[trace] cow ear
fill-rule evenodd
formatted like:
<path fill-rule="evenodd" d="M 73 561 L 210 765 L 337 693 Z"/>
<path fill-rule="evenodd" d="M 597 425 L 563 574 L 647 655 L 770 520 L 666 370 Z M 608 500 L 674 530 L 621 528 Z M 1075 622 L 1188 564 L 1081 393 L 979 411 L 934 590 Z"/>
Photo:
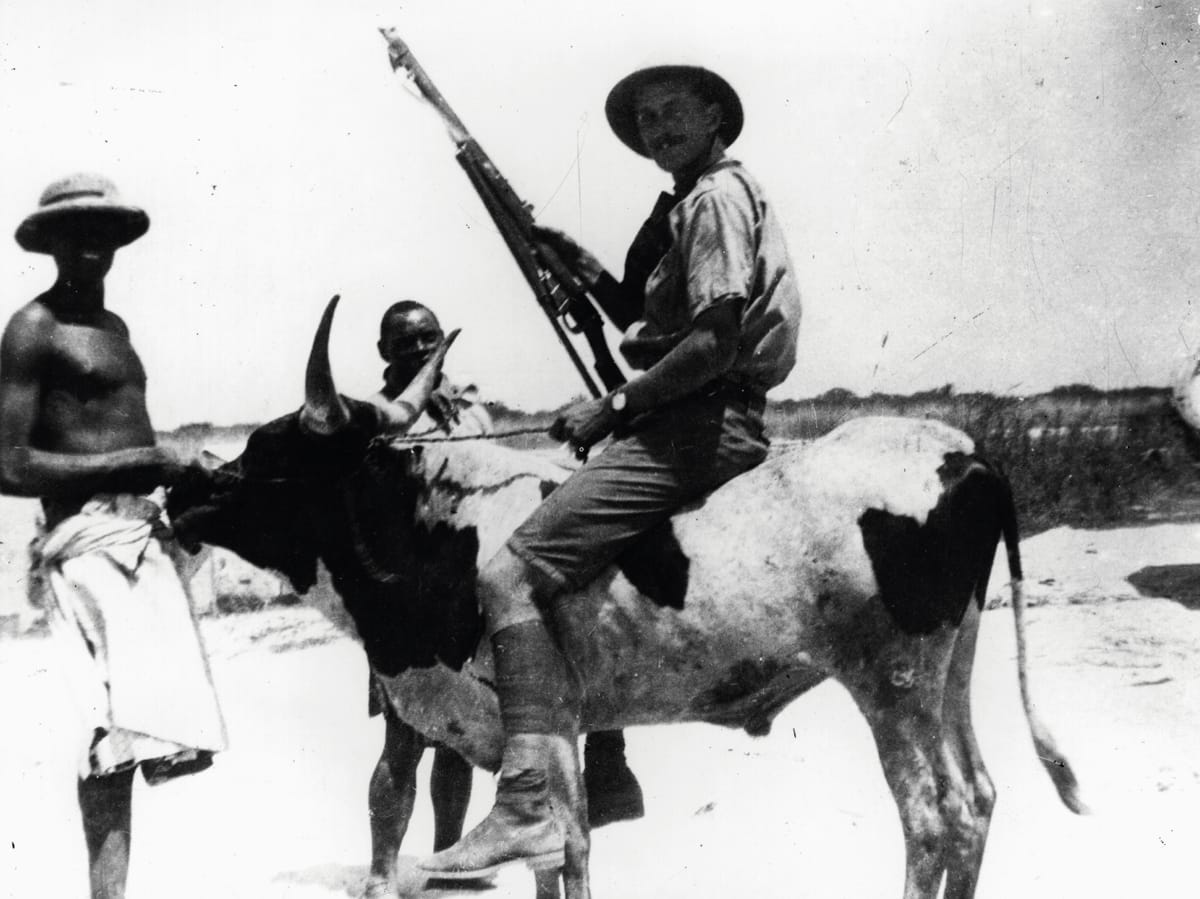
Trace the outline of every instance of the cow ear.
<path fill-rule="evenodd" d="M 409 447 L 405 450 L 404 465 L 405 473 L 409 476 L 415 476 L 422 470 L 424 449 L 421 445 L 417 444 Z"/>
<path fill-rule="evenodd" d="M 418 475 L 423 466 L 423 447 L 418 444 L 406 445 L 402 443 L 395 444 L 385 441 L 374 441 L 368 449 L 367 462 L 381 476 L 393 479 L 409 479 Z"/>

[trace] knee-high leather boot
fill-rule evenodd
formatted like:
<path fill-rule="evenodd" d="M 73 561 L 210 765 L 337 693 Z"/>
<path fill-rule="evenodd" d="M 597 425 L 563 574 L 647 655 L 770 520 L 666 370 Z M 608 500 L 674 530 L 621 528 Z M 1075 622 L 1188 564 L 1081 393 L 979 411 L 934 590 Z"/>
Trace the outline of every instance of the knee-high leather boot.
<path fill-rule="evenodd" d="M 574 688 L 563 657 L 541 621 L 529 621 L 505 627 L 492 636 L 497 687 L 506 739 L 495 805 L 486 818 L 455 845 L 420 862 L 419 869 L 438 878 L 471 879 L 489 876 L 504 865 L 521 862 L 536 870 L 563 866 L 565 836 L 550 804 L 547 760 L 554 751 L 554 741 L 574 741 L 573 728 L 567 716 Z"/>

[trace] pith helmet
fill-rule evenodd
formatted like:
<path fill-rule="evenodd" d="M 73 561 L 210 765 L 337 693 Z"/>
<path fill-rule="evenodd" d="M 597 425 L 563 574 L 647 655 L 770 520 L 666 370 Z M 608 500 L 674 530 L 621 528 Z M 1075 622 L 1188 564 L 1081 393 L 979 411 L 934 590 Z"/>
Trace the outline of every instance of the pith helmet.
<path fill-rule="evenodd" d="M 52 238 L 68 227 L 101 232 L 113 248 L 127 245 L 143 235 L 149 228 L 149 219 L 145 210 L 123 203 L 114 184 L 105 177 L 90 173 L 77 173 L 58 180 L 49 185 L 41 195 L 37 209 L 26 218 L 17 229 L 15 239 L 21 247 L 31 252 L 48 253 L 52 251 Z"/>
<path fill-rule="evenodd" d="M 723 111 L 723 120 L 717 132 L 727 146 L 731 145 L 741 133 L 744 121 L 743 109 L 738 95 L 724 78 L 703 67 L 686 65 L 661 65 L 640 69 L 627 76 L 617 83 L 608 95 L 605 106 L 606 117 L 613 131 L 622 142 L 639 155 L 648 156 L 643 146 L 637 125 L 634 107 L 638 92 L 643 86 L 676 80 L 688 83 L 705 101 L 718 103 Z"/>

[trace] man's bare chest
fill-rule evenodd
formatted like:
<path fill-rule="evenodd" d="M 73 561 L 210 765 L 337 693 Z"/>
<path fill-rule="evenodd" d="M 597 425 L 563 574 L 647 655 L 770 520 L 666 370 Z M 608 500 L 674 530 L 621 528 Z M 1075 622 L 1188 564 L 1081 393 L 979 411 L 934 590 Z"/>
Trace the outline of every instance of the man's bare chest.
<path fill-rule="evenodd" d="M 142 390 L 146 382 L 146 374 L 140 359 L 124 333 L 112 328 L 63 324 L 56 329 L 45 373 L 45 387 L 53 391 L 62 391 L 83 400 L 97 398 L 131 389 Z"/>

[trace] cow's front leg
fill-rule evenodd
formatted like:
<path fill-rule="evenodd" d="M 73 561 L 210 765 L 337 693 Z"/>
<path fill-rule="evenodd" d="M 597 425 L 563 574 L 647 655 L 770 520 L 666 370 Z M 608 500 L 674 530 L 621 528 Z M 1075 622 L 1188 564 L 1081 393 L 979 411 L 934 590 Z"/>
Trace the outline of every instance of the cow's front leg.
<path fill-rule="evenodd" d="M 397 857 L 411 818 L 416 794 L 416 771 L 425 747 L 424 739 L 413 729 L 399 720 L 390 706 L 385 706 L 385 741 L 383 751 L 371 778 L 369 790 L 369 806 L 372 854 L 365 899 L 376 899 L 394 895 Z"/>
<path fill-rule="evenodd" d="M 552 799 L 555 813 L 562 825 L 565 837 L 564 860 L 562 875 L 566 899 L 590 899 L 589 872 L 590 838 L 586 795 L 579 763 L 578 741 L 574 739 L 554 740 L 548 747 L 550 756 L 547 761 Z M 554 880 L 537 879 L 537 899 L 555 899 L 557 891 Z M 546 891 L 552 883 L 555 887 L 554 893 Z"/>

